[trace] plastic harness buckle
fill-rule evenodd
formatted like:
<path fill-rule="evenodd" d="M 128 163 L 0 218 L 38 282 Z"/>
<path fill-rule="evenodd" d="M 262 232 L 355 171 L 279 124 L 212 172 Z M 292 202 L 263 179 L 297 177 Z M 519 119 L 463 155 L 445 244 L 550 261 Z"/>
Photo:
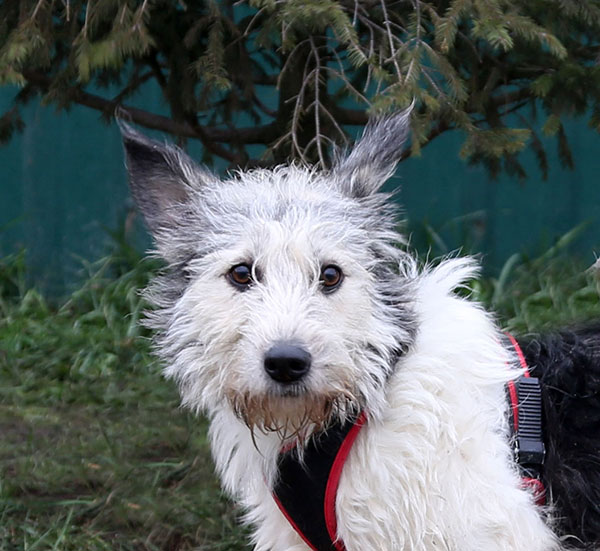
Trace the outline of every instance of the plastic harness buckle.
<path fill-rule="evenodd" d="M 539 466 L 543 465 L 546 451 L 543 440 L 542 425 L 542 392 L 539 378 L 522 376 L 515 383 L 518 399 L 518 427 L 514 442 L 514 450 L 516 461 L 523 466 L 532 465 Z"/>

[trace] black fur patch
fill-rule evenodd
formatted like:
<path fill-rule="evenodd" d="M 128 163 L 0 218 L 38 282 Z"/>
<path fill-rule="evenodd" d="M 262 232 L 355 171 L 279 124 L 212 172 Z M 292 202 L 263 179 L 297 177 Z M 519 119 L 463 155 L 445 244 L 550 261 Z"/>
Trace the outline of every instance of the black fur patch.
<path fill-rule="evenodd" d="M 540 378 L 543 386 L 543 402 L 545 419 L 546 459 L 544 467 L 544 474 L 549 500 L 554 505 L 557 523 L 556 530 L 559 535 L 567 538 L 569 546 L 597 551 L 600 541 L 600 324 L 590 327 L 540 338 L 520 339 L 521 346 L 533 376 Z"/>

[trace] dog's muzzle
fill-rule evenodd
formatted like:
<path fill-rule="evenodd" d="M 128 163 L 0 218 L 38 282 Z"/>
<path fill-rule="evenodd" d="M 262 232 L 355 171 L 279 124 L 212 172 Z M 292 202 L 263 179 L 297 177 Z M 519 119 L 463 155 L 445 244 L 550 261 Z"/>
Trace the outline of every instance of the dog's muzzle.
<path fill-rule="evenodd" d="M 277 343 L 266 352 L 264 359 L 264 369 L 271 378 L 279 383 L 288 384 L 296 382 L 300 380 L 309 372 L 311 364 L 311 354 L 305 349 L 299 345 L 288 343 Z"/>

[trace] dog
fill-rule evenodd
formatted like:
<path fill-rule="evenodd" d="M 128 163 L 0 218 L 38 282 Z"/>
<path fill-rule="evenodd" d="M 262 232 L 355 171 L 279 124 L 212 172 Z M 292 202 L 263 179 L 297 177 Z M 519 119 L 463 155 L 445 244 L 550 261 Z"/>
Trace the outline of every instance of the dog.
<path fill-rule="evenodd" d="M 296 164 L 236 172 L 223 181 L 191 160 L 181 149 L 150 140 L 127 125 L 121 124 L 131 191 L 167 267 L 145 290 L 152 307 L 145 322 L 155 331 L 155 349 L 165 366 L 165 375 L 177 382 L 184 405 L 209 417 L 212 455 L 224 489 L 243 507 L 256 551 L 368 551 L 549 551 L 576 548 L 600 549 L 600 326 L 542 338 L 517 339 L 502 333 L 484 308 L 455 292 L 477 275 L 478 264 L 470 258 L 448 258 L 434 266 L 420 265 L 397 230 L 398 212 L 381 187 L 394 172 L 408 134 L 409 110 L 371 122 L 350 152 L 339 155 L 329 171 Z"/>

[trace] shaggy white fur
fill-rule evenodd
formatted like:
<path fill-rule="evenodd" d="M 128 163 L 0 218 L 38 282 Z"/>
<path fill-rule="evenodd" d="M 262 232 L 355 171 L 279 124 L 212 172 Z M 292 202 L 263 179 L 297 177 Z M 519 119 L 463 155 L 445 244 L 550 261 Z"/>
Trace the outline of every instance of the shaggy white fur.
<path fill-rule="evenodd" d="M 463 281 L 474 276 L 475 265 L 469 260 L 449 260 L 432 270 L 416 276 L 418 329 L 415 341 L 383 391 L 385 404 L 361 431 L 351 451 L 341 477 L 336 506 L 339 536 L 349 551 L 372 549 L 387 551 L 447 550 L 466 551 L 549 551 L 561 548 L 542 518 L 530 492 L 521 488 L 521 478 L 515 467 L 508 441 L 505 383 L 519 375 L 500 340 L 500 334 L 488 315 L 476 305 L 452 293 Z M 257 434 L 256 448 L 246 427 L 223 406 L 212 417 L 211 440 L 216 464 L 226 489 L 247 507 L 247 520 L 255 526 L 256 551 L 304 551 L 309 549 L 297 536 L 275 504 L 270 494 L 280 440 L 276 434 Z"/>

